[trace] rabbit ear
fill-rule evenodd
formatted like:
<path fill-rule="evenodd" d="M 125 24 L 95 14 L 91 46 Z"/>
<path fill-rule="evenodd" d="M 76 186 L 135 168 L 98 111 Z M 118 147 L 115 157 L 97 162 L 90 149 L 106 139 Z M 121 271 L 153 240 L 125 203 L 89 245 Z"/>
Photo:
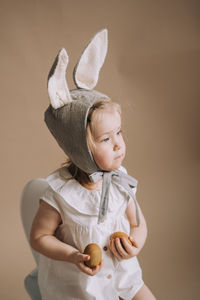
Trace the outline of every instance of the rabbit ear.
<path fill-rule="evenodd" d="M 108 43 L 108 33 L 107 29 L 104 29 L 96 34 L 86 48 L 83 53 L 81 57 L 74 70 L 74 81 L 76 85 L 78 88 L 82 88 L 90 90 L 94 88 L 98 82 L 99 72 L 104 62 L 107 53 Z"/>
<path fill-rule="evenodd" d="M 66 71 L 68 63 L 68 56 L 66 51 L 63 47 L 57 56 L 53 64 L 48 76 L 48 91 L 50 99 L 51 105 L 54 109 L 55 109 L 59 108 L 63 106 L 67 103 L 72 101 L 65 77 L 66 75 Z"/>

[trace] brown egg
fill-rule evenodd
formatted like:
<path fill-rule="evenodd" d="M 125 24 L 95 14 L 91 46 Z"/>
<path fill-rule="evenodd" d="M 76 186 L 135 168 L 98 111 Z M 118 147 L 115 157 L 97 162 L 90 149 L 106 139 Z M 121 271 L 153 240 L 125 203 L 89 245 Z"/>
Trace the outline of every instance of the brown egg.
<path fill-rule="evenodd" d="M 90 259 L 89 261 L 85 261 L 85 263 L 88 267 L 92 268 L 96 266 L 101 263 L 102 258 L 102 254 L 101 249 L 97 244 L 93 243 L 87 245 L 84 251 L 84 254 L 90 255 Z"/>
<path fill-rule="evenodd" d="M 129 238 L 129 237 L 126 233 L 122 232 L 117 232 L 113 233 L 110 237 L 110 240 L 117 238 L 122 239 L 120 238 L 125 237 L 130 245 L 132 245 L 132 243 Z"/>

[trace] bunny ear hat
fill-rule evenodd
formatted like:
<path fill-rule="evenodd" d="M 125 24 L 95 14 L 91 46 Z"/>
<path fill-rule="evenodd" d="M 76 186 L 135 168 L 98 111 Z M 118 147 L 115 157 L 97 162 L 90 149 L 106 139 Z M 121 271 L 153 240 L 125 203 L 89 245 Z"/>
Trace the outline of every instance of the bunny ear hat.
<path fill-rule="evenodd" d="M 60 146 L 73 163 L 82 170 L 89 174 L 93 173 L 99 170 L 99 169 L 94 160 L 87 143 L 86 132 L 87 120 L 88 114 L 90 109 L 97 100 L 102 98 L 110 100 L 109 97 L 93 89 L 97 85 L 100 70 L 104 62 L 107 53 L 108 43 L 108 37 L 107 29 L 104 29 L 96 34 L 82 53 L 81 57 L 74 70 L 74 81 L 78 89 L 69 90 L 66 80 L 66 71 L 68 63 L 68 56 L 66 50 L 63 48 L 58 54 L 49 73 L 48 80 L 48 91 L 50 100 L 50 104 L 45 113 L 45 121 L 50 131 Z"/>
<path fill-rule="evenodd" d="M 109 97 L 93 89 L 97 85 L 100 70 L 104 62 L 107 53 L 108 37 L 106 28 L 95 35 L 83 52 L 79 61 L 74 70 L 74 79 L 77 89 L 69 91 L 65 76 L 68 63 L 68 56 L 65 48 L 61 49 L 54 62 L 48 77 L 48 91 L 51 104 L 45 112 L 45 121 L 49 129 L 59 145 L 74 164 L 89 175 L 91 181 L 96 182 L 103 177 L 102 190 L 99 210 L 98 223 L 102 222 L 106 218 L 108 207 L 110 182 L 113 181 L 117 184 L 122 185 L 133 198 L 136 206 L 136 215 L 138 224 L 140 223 L 139 210 L 132 188 L 137 186 L 137 180 L 119 170 L 108 172 L 104 170 L 100 170 L 96 164 L 87 143 L 86 129 L 89 110 L 98 99 L 107 99 L 111 101 Z"/>

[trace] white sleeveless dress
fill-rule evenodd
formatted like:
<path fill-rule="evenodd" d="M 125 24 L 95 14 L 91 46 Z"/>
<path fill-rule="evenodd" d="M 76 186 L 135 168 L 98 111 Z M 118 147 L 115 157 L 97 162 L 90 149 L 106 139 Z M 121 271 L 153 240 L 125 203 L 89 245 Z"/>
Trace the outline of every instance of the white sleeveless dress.
<path fill-rule="evenodd" d="M 124 188 L 111 182 L 108 211 L 106 220 L 98 225 L 97 223 L 101 194 L 100 190 L 96 191 L 92 191 L 85 188 L 73 179 L 67 181 L 62 177 L 69 178 L 70 175 L 65 167 L 56 171 L 46 178 L 49 187 L 41 198 L 43 200 L 56 209 L 61 214 L 62 222 L 55 235 L 64 242 L 76 248 L 82 253 L 88 243 L 97 243 L 101 248 L 104 261 L 102 269 L 94 276 L 89 276 L 80 271 L 76 265 L 67 262 L 52 260 L 40 254 L 38 282 L 43 300 L 118 300 L 119 296 L 126 300 L 132 299 L 134 296 L 143 285 L 142 272 L 136 257 L 120 261 L 110 252 L 108 245 L 110 235 L 117 231 L 122 231 L 129 234 L 129 223 L 126 217 L 125 212 L 130 197 Z M 124 168 L 120 169 L 126 172 Z"/>

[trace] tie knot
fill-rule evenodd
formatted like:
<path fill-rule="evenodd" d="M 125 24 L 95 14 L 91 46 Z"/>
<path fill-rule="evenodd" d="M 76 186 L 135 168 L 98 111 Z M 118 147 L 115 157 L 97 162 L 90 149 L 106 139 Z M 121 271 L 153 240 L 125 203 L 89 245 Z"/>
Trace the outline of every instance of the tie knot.
<path fill-rule="evenodd" d="M 129 194 L 133 199 L 135 203 L 136 207 L 136 212 L 138 224 L 139 226 L 139 213 L 136 200 L 133 192 L 132 188 L 137 186 L 137 180 L 134 178 L 123 172 L 119 170 L 114 170 L 116 171 L 98 171 L 89 175 L 91 182 L 95 183 L 99 181 L 101 179 L 103 179 L 102 189 L 100 205 L 99 212 L 98 223 L 101 223 L 102 220 L 105 219 L 107 213 L 108 207 L 109 193 L 110 185 L 111 181 L 112 181 L 124 187 Z"/>

